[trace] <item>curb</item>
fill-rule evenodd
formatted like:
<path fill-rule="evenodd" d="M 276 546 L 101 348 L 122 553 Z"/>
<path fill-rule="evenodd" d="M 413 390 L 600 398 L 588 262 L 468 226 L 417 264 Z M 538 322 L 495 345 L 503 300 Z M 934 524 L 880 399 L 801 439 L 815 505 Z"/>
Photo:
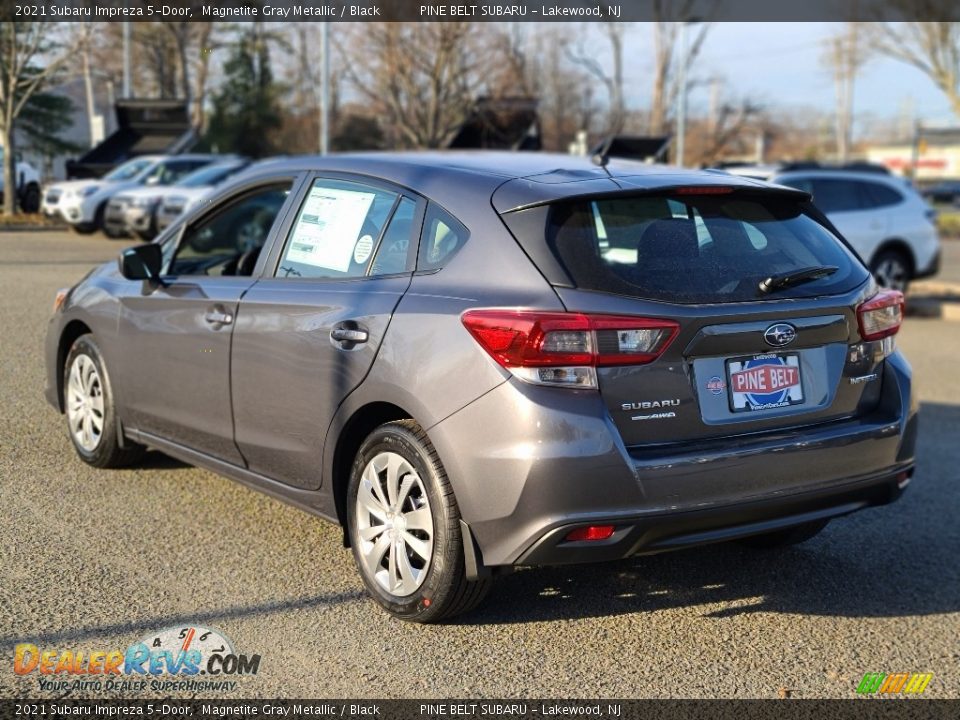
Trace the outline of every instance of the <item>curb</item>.
<path fill-rule="evenodd" d="M 945 300 L 936 298 L 920 297 L 908 299 L 907 305 L 906 316 L 925 319 L 937 319 L 945 321 L 960 322 L 960 302 L 952 300 Z"/>
<path fill-rule="evenodd" d="M 52 225 L 48 226 L 26 225 L 0 225 L 0 235 L 7 233 L 40 232 L 62 232 L 70 230 L 69 225 Z"/>
<path fill-rule="evenodd" d="M 935 281 L 919 281 L 912 285 L 907 299 L 906 314 L 913 317 L 939 319 L 949 321 L 960 321 L 960 284 Z"/>

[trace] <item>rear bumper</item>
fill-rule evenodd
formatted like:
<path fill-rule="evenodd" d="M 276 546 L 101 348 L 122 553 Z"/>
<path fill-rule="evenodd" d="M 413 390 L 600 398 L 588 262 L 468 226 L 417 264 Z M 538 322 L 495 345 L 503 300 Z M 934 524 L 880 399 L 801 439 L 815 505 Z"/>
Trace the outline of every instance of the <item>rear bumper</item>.
<path fill-rule="evenodd" d="M 727 541 L 752 535 L 771 532 L 809 522 L 842 516 L 869 507 L 891 503 L 900 497 L 913 473 L 913 466 L 909 465 L 881 475 L 830 486 L 814 491 L 698 511 L 678 513 L 662 513 L 625 518 L 591 519 L 589 525 L 615 525 L 615 532 L 608 540 L 585 542 L 564 542 L 568 533 L 585 523 L 567 523 L 549 530 L 516 561 L 521 565 L 549 565 L 616 560 L 642 554 L 650 554 Z"/>
<path fill-rule="evenodd" d="M 665 447 L 625 448 L 598 393 L 553 389 L 506 382 L 427 431 L 445 466 L 463 518 L 475 542 L 482 566 L 588 562 L 709 543 L 794 525 L 813 519 L 837 516 L 897 499 L 897 478 L 914 465 L 917 424 L 909 365 L 897 352 L 885 361 L 878 407 L 867 416 L 704 443 L 683 443 Z M 562 539 L 574 526 L 611 524 L 618 528 L 607 545 L 602 541 L 562 547 Z"/>

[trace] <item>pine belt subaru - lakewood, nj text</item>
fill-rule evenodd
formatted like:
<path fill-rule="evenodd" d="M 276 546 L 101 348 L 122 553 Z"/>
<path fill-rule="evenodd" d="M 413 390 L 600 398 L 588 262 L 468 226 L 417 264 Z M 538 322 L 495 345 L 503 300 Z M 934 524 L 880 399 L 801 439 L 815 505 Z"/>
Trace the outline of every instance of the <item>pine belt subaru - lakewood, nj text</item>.
<path fill-rule="evenodd" d="M 594 562 L 736 539 L 764 546 L 796 543 L 815 535 L 830 519 L 897 499 L 912 477 L 917 426 L 909 366 L 894 344 L 904 308 L 900 292 L 881 288 L 805 192 L 719 173 L 524 153 L 383 153 L 282 159 L 258 164 L 231 179 L 150 243 L 131 248 L 57 295 L 46 341 L 47 400 L 65 414 L 68 434 L 81 460 L 100 468 L 136 463 L 147 446 L 220 473 L 341 525 L 368 591 L 389 613 L 421 623 L 440 620 L 478 605 L 496 575 L 515 566 Z"/>

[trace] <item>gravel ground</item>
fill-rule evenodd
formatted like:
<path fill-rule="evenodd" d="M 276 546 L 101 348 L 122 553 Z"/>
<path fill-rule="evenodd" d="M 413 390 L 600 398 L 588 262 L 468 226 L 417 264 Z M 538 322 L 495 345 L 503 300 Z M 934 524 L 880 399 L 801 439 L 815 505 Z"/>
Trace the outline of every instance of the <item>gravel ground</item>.
<path fill-rule="evenodd" d="M 337 528 L 205 471 L 152 454 L 145 468 L 102 472 L 84 466 L 72 453 L 61 417 L 44 403 L 41 345 L 54 291 L 79 279 L 93 262 L 114 257 L 122 243 L 55 233 L 0 234 L 0 492 L 5 521 L 0 527 L 0 647 L 0 696 L 54 697 L 38 691 L 37 672 L 23 679 L 12 674 L 13 644 L 31 640 L 46 649 L 122 649 L 149 632 L 188 623 L 220 627 L 242 651 L 263 655 L 259 675 L 241 679 L 231 697 L 778 697 L 851 697 L 864 672 L 934 672 L 926 696 L 960 698 L 960 441 L 960 324 L 911 318 L 899 337 L 914 366 L 923 408 L 919 470 L 902 502 L 836 522 L 825 533 L 801 547 L 767 554 L 726 545 L 596 566 L 522 571 L 502 579 L 484 608 L 450 626 L 421 627 L 393 621 L 367 600 Z"/>

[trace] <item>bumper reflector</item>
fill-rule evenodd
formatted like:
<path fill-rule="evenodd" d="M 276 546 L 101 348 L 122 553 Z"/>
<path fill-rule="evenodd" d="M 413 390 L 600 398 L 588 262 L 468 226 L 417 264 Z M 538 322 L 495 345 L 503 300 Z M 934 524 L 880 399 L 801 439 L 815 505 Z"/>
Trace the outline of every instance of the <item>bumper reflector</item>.
<path fill-rule="evenodd" d="M 565 541 L 569 542 L 580 541 L 596 541 L 609 539 L 613 534 L 616 527 L 612 525 L 599 525 L 591 526 L 581 527 L 571 531 L 565 537 Z"/>

